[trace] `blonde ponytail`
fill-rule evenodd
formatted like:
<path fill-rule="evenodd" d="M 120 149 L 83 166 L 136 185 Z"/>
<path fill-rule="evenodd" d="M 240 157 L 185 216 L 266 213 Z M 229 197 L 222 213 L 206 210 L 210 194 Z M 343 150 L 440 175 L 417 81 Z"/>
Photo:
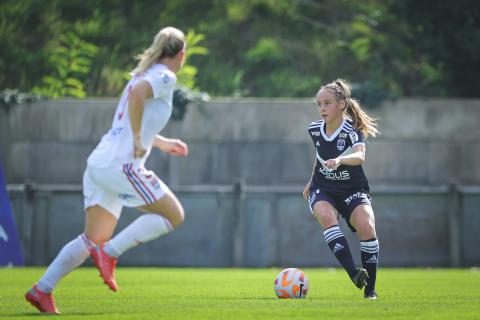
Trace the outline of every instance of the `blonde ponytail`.
<path fill-rule="evenodd" d="M 351 88 L 350 84 L 346 81 L 342 79 L 338 79 L 333 82 L 321 87 L 320 91 L 324 89 L 329 91 L 335 95 L 337 101 L 346 100 L 346 108 L 345 110 L 347 114 L 351 119 L 353 123 L 354 128 L 358 130 L 363 134 L 365 139 L 366 139 L 370 136 L 374 137 L 380 133 L 377 128 L 378 126 L 377 122 L 378 118 L 373 118 L 368 115 L 362 108 L 358 100 L 351 97 Z"/>
<path fill-rule="evenodd" d="M 185 48 L 185 36 L 183 32 L 176 28 L 172 27 L 167 27 L 160 30 L 155 37 L 153 42 L 150 47 L 141 54 L 136 57 L 139 61 L 136 67 L 131 73 L 132 77 L 144 72 L 147 70 L 161 58 L 173 57 Z"/>
<path fill-rule="evenodd" d="M 375 137 L 379 132 L 377 128 L 378 124 L 376 122 L 378 119 L 370 117 L 362 108 L 358 100 L 357 100 L 350 97 L 346 99 L 346 111 L 348 115 L 353 121 L 353 126 L 363 134 L 366 140 L 369 136 Z"/>

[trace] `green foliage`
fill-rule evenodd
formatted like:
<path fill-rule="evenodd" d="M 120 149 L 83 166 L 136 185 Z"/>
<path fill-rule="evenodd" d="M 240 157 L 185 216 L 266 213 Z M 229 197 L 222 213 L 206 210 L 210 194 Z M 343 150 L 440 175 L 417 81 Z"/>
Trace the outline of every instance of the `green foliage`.
<path fill-rule="evenodd" d="M 43 77 L 40 86 L 33 87 L 33 92 L 39 94 L 53 98 L 64 97 L 71 97 L 84 98 L 86 94 L 84 88 L 83 82 L 86 75 L 88 75 L 91 69 L 92 61 L 98 51 L 97 46 L 80 39 L 77 35 L 72 32 L 60 35 L 58 41 L 52 41 L 51 46 L 51 52 L 49 56 L 49 62 L 54 68 L 54 72 Z"/>
<path fill-rule="evenodd" d="M 129 72 L 135 65 L 134 56 L 142 52 L 160 28 L 171 25 L 188 31 L 188 63 L 179 75 L 179 83 L 193 89 L 206 91 L 216 96 L 313 96 L 320 85 L 342 76 L 362 88 L 374 88 L 384 96 L 417 96 L 422 95 L 471 97 L 480 95 L 480 82 L 476 81 L 476 70 L 480 70 L 480 7 L 476 1 L 460 0 L 454 2 L 445 0 L 375 0 L 361 1 L 339 0 L 303 1 L 275 0 L 134 1 L 54 0 L 43 2 L 35 0 L 5 0 L 0 3 L 0 87 L 15 87 L 25 91 L 41 88 L 50 95 L 67 95 L 116 96 L 121 92 Z M 96 54 L 88 54 L 80 43 L 89 44 L 97 48 Z M 74 58 L 67 53 L 73 49 L 78 53 Z M 69 67 L 76 61 L 74 71 Z"/>
<path fill-rule="evenodd" d="M 189 58 L 195 55 L 208 55 L 208 49 L 198 44 L 205 38 L 203 34 L 196 34 L 193 30 L 189 30 L 185 35 L 187 43 L 186 58 L 186 63 L 179 71 L 177 75 L 179 85 L 188 88 L 192 89 L 196 89 L 196 76 L 198 71 L 197 67 L 188 64 Z"/>
<path fill-rule="evenodd" d="M 251 63 L 265 63 L 270 62 L 281 61 L 284 56 L 283 55 L 282 49 L 277 40 L 273 38 L 261 38 L 255 45 L 255 46 L 246 52 L 246 60 Z"/>

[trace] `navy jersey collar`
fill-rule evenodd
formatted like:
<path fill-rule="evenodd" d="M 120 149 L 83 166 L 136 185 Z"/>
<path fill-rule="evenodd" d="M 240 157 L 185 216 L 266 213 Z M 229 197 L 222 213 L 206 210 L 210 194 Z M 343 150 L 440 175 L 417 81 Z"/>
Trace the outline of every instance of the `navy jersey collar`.
<path fill-rule="evenodd" d="M 341 124 L 333 134 L 329 137 L 326 135 L 325 130 L 325 122 L 322 122 L 321 124 L 320 131 L 323 137 L 326 141 L 333 141 L 338 135 L 342 130 L 346 122 L 346 118 L 344 118 Z"/>

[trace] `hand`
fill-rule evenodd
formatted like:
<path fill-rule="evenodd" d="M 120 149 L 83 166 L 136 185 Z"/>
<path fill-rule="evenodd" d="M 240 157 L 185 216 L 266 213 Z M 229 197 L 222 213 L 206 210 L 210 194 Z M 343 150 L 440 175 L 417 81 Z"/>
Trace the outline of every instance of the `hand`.
<path fill-rule="evenodd" d="M 340 158 L 336 158 L 334 159 L 330 159 L 326 161 L 322 164 L 324 168 L 325 168 L 332 171 L 337 169 L 341 164 L 340 162 Z"/>
<path fill-rule="evenodd" d="M 310 186 L 310 184 L 312 183 L 308 182 L 305 187 L 303 191 L 303 196 L 305 200 L 308 200 L 309 194 L 310 196 L 310 190 L 309 192 Z"/>
<path fill-rule="evenodd" d="M 165 143 L 164 148 L 163 150 L 168 153 L 174 156 L 187 156 L 188 154 L 188 145 L 182 141 L 178 139 L 169 139 L 169 141 Z"/>
<path fill-rule="evenodd" d="M 140 136 L 134 136 L 133 146 L 134 150 L 134 158 L 140 158 L 144 156 L 146 152 L 146 150 L 142 144 Z"/>

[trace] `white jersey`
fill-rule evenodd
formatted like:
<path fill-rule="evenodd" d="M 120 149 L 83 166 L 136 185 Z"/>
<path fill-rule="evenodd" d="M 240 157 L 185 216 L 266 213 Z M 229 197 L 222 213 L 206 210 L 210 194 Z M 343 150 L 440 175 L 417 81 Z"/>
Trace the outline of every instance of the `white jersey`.
<path fill-rule="evenodd" d="M 172 113 L 172 103 L 174 88 L 176 81 L 176 75 L 163 64 L 156 64 L 143 73 L 132 78 L 128 83 L 124 90 L 116 110 L 111 129 L 104 135 L 97 146 L 90 155 L 87 161 L 89 166 L 100 168 L 114 167 L 126 164 L 131 164 L 135 167 L 143 168 L 146 160 L 151 151 L 156 135 L 165 127 Z M 130 123 L 128 108 L 129 93 L 136 83 L 144 79 L 151 85 L 153 93 L 153 98 L 148 100 L 145 105 L 141 126 L 141 140 L 144 146 L 147 151 L 142 158 L 134 158 L 133 143 L 133 135 Z"/>

